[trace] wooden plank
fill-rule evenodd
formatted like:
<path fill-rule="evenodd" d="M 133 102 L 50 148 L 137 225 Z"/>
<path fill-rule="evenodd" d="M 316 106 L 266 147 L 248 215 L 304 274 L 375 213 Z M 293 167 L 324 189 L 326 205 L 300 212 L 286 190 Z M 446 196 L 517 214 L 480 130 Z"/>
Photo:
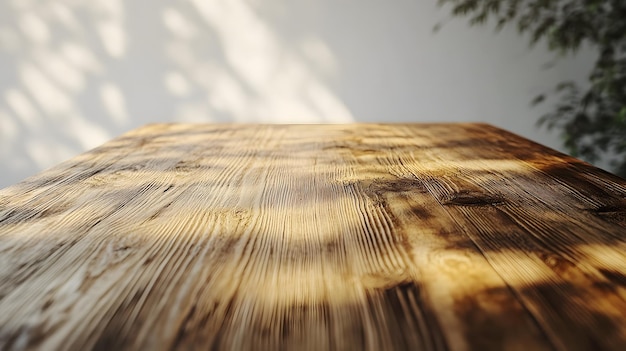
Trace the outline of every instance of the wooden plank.
<path fill-rule="evenodd" d="M 502 130 L 484 124 L 332 125 L 209 125 L 159 124 L 141 128 L 0 192 L 0 350 L 48 349 L 287 349 L 542 350 L 621 350 L 626 344 L 626 252 L 625 247 L 626 181 Z"/>

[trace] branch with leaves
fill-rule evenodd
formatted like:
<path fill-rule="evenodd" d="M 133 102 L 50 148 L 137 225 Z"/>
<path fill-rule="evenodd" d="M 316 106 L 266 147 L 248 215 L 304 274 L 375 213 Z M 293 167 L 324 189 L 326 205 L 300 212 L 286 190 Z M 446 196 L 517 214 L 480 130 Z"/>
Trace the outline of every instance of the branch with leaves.
<path fill-rule="evenodd" d="M 561 57 L 575 53 L 583 46 L 597 52 L 598 57 L 589 78 L 589 84 L 584 90 L 573 81 L 561 82 L 554 91 L 561 98 L 553 110 L 539 119 L 538 124 L 547 128 L 560 130 L 565 146 L 572 155 L 593 162 L 603 159 L 609 160 L 615 173 L 626 178 L 626 1 L 622 0 L 439 0 L 440 6 L 450 6 L 453 16 L 468 17 L 471 25 L 493 24 L 498 31 L 511 23 L 522 34 L 529 35 L 531 46 L 545 39 L 549 49 L 558 53 Z M 545 94 L 533 99 L 534 104 L 544 102 Z"/>

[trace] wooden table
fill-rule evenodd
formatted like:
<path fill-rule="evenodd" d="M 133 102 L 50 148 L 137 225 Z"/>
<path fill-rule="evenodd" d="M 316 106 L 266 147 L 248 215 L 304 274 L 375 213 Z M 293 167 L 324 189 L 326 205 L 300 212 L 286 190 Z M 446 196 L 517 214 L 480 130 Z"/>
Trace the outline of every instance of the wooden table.
<path fill-rule="evenodd" d="M 233 349 L 468 350 L 626 350 L 626 180 L 486 124 L 225 125 L 158 124 L 145 126 L 0 192 L 0 349 L 5 350 Z"/>

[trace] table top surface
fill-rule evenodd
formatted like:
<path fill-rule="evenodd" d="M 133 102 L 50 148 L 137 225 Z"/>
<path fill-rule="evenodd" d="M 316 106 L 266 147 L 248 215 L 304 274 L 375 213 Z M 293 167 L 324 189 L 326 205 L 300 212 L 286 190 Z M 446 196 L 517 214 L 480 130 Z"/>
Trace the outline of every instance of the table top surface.
<path fill-rule="evenodd" d="M 156 124 L 137 129 L 45 172 L 0 191 L 0 349 L 107 349 L 257 349 L 566 350 L 625 350 L 626 341 L 626 180 L 510 133 L 485 124 L 228 125 Z"/>

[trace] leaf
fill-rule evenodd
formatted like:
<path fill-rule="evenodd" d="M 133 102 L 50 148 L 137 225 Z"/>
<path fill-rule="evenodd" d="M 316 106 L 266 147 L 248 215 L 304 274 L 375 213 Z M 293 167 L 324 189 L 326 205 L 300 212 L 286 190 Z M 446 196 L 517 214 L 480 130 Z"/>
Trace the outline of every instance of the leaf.
<path fill-rule="evenodd" d="M 574 82 L 570 81 L 565 81 L 557 84 L 556 88 L 556 92 L 562 92 L 565 90 L 570 90 L 575 89 L 576 86 Z"/>
<path fill-rule="evenodd" d="M 545 94 L 539 94 L 541 95 L 537 95 L 531 102 L 531 105 L 534 106 L 535 106 L 545 101 Z"/>
<path fill-rule="evenodd" d="M 618 118 L 619 122 L 624 123 L 626 123 L 626 106 L 623 106 L 618 114 Z"/>
<path fill-rule="evenodd" d="M 507 18 L 500 18 L 497 23 L 495 28 L 496 32 L 498 32 L 502 30 L 507 23 L 508 22 Z"/>

